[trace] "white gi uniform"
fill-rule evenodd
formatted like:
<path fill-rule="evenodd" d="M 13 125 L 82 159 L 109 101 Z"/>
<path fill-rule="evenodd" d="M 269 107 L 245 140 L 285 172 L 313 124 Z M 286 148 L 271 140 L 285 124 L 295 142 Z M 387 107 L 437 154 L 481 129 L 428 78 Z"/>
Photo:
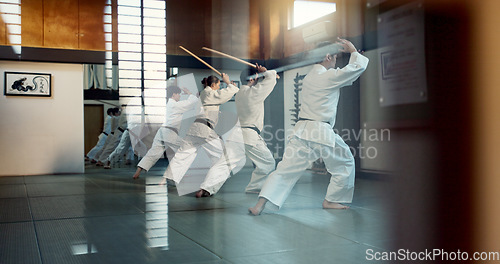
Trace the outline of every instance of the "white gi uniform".
<path fill-rule="evenodd" d="M 166 120 L 156 133 L 152 146 L 138 164 L 139 167 L 147 171 L 160 159 L 165 151 L 169 148 L 176 152 L 182 143 L 182 139 L 178 135 L 182 120 L 183 114 L 193 108 L 198 102 L 198 98 L 192 94 L 187 99 L 182 101 L 176 101 L 173 99 L 169 99 L 166 105 Z M 167 158 L 171 160 L 172 156 Z"/>
<path fill-rule="evenodd" d="M 354 159 L 349 148 L 339 135 L 335 134 L 333 130 L 341 87 L 351 85 L 366 69 L 369 59 L 357 52 L 353 52 L 350 57 L 349 64 L 343 68 L 327 69 L 320 64 L 314 65 L 312 69 L 304 79 L 300 100 L 301 106 L 298 118 L 309 119 L 298 121 L 285 149 L 283 159 L 278 165 L 275 171 L 269 175 L 259 195 L 280 208 L 296 183 L 306 169 L 310 167 L 313 162 L 319 158 L 323 159 L 328 172 L 332 174 L 325 198 L 328 202 L 347 203 L 352 202 L 354 188 L 355 170 Z"/>
<path fill-rule="evenodd" d="M 99 139 L 97 143 L 87 154 L 87 156 L 90 160 L 95 159 L 96 154 L 102 149 L 105 144 L 106 140 L 108 136 L 111 132 L 111 120 L 114 118 L 110 115 L 107 115 L 103 128 L 103 132 L 99 135 Z"/>
<path fill-rule="evenodd" d="M 245 189 L 246 192 L 259 192 L 264 184 L 267 175 L 275 169 L 275 159 L 258 131 L 262 131 L 264 124 L 264 101 L 273 90 L 276 83 L 276 71 L 271 70 L 263 73 L 265 78 L 254 86 L 243 85 L 235 96 L 236 106 L 243 136 L 244 144 L 231 144 L 230 139 L 226 142 L 226 148 L 229 159 L 229 163 L 232 170 L 240 166 L 243 167 L 245 162 L 245 155 L 254 163 L 256 167 L 253 172 L 250 182 Z M 211 194 L 217 193 L 224 183 L 230 176 L 230 171 L 228 168 L 226 159 L 223 155 L 211 168 L 208 173 L 204 182 L 202 183 L 201 188 L 207 191 Z M 243 150 L 239 149 L 244 146 Z"/>
<path fill-rule="evenodd" d="M 181 146 L 176 153 L 173 159 L 171 160 L 167 169 L 162 177 L 173 180 L 178 184 L 182 179 L 196 157 L 199 147 L 203 147 L 211 161 L 212 166 L 222 155 L 223 149 L 221 140 L 214 129 L 218 121 L 219 111 L 220 105 L 230 100 L 235 93 L 240 89 L 230 83 L 226 88 L 214 90 L 209 87 L 200 92 L 200 99 L 202 104 L 201 111 L 197 116 L 195 122 L 191 125 Z M 198 121 L 205 120 L 207 122 L 196 122 Z"/>
<path fill-rule="evenodd" d="M 112 141 L 112 139 L 114 135 L 115 130 L 118 128 L 120 116 L 117 116 L 113 115 L 110 121 L 111 125 L 111 131 L 108 135 L 102 148 L 96 152 L 94 159 L 97 161 L 99 161 L 99 159 L 104 150 Z"/>
<path fill-rule="evenodd" d="M 99 161 L 103 163 L 107 161 L 111 153 L 116 149 L 120 142 L 123 134 L 126 132 L 127 136 L 128 136 L 127 123 L 127 119 L 125 111 L 122 111 L 122 112 L 119 118 L 118 125 L 111 137 L 109 137 L 103 150 L 99 157 Z M 128 137 L 128 141 L 130 142 L 130 138 Z M 129 147 L 127 147 L 125 151 L 127 151 Z"/>
<path fill-rule="evenodd" d="M 131 142 L 128 127 L 126 130 L 125 128 L 121 136 L 118 144 L 108 157 L 107 160 L 108 161 L 112 163 L 114 163 L 120 160 L 127 154 L 127 158 L 131 160 L 132 159 L 130 153 L 131 146 Z"/>

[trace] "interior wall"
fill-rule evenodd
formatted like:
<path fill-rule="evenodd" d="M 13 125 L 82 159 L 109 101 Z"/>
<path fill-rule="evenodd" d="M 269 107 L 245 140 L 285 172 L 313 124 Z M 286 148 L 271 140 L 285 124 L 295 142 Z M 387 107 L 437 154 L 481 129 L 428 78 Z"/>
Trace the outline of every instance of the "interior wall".
<path fill-rule="evenodd" d="M 394 158 L 394 138 L 392 134 L 392 128 L 389 121 L 393 115 L 390 111 L 379 106 L 379 63 L 380 63 L 377 50 L 370 50 L 363 54 L 370 59 L 369 65 L 364 73 L 360 76 L 360 102 L 359 106 L 360 112 L 360 128 L 363 133 L 359 134 L 360 147 L 359 149 L 364 151 L 364 158 L 360 160 L 360 169 L 389 172 L 394 170 L 393 162 Z"/>
<path fill-rule="evenodd" d="M 64 64 L 4 61 L 0 61 L 0 82 L 4 83 L 4 71 L 47 73 L 52 74 L 52 96 L 46 97 L 6 96 L 0 96 L 0 126 L 2 130 L 0 134 L 0 164 L 1 170 L 0 175 L 28 175 L 70 173 L 84 173 L 84 157 L 83 96 L 83 66 L 79 64 Z"/>

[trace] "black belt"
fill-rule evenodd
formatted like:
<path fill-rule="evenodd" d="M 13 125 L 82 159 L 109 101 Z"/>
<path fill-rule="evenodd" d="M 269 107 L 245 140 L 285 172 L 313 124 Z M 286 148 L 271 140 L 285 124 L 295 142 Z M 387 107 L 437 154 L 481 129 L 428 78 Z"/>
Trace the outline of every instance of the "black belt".
<path fill-rule="evenodd" d="M 241 128 L 247 128 L 251 129 L 255 131 L 260 135 L 261 131 L 257 128 L 252 126 L 245 126 Z"/>
<path fill-rule="evenodd" d="M 331 124 L 327 121 L 321 121 L 305 118 L 299 118 L 298 121 L 314 121 L 323 122 L 329 124 Z"/>
<path fill-rule="evenodd" d="M 124 129 L 120 127 L 116 128 L 123 133 L 125 130 L 128 130 L 126 129 Z"/>
<path fill-rule="evenodd" d="M 178 134 L 178 130 L 175 128 L 167 126 L 163 126 L 163 127 L 171 130 L 177 134 Z"/>
<path fill-rule="evenodd" d="M 104 135 L 108 136 L 108 133 L 104 132 L 101 133 L 106 134 Z"/>
<path fill-rule="evenodd" d="M 201 123 L 206 125 L 212 129 L 214 129 L 212 124 L 210 123 L 208 119 L 197 118 L 194 122 L 196 122 Z"/>

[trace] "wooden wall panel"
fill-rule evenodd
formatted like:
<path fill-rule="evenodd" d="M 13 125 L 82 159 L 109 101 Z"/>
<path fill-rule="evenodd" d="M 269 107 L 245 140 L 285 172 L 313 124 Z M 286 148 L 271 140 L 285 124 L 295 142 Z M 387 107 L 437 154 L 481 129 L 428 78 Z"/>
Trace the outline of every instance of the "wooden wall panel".
<path fill-rule="evenodd" d="M 70 0 L 43 0 L 44 36 L 44 46 L 52 48 L 78 49 L 78 5 L 78 1 Z"/>
<path fill-rule="evenodd" d="M 21 23 L 22 41 L 21 39 L 22 46 L 40 47 L 44 47 L 44 37 L 43 33 L 44 33 L 43 5 L 43 1 L 35 0 L 23 0 L 21 6 Z"/>
<path fill-rule="evenodd" d="M 248 51 L 249 57 L 247 58 L 259 59 L 263 58 L 260 51 L 261 49 L 260 47 L 261 37 L 260 33 L 261 29 L 261 19 L 260 4 L 264 1 L 255 1 L 259 4 L 251 4 L 249 8 L 249 18 L 248 45 Z"/>
<path fill-rule="evenodd" d="M 260 25 L 260 39 L 259 48 L 260 58 L 265 59 L 269 58 L 270 56 L 270 52 L 271 48 L 270 43 L 270 11 L 269 4 L 265 4 L 265 1 L 260 1 L 260 11 L 259 9 L 260 15 L 259 21 Z"/>
<path fill-rule="evenodd" d="M 231 54 L 238 57 L 243 58 L 249 58 L 249 43 L 250 37 L 249 24 L 250 12 L 249 8 L 250 4 L 248 0 L 240 0 L 236 1 L 231 1 L 231 28 L 229 29 L 231 33 Z"/>
<path fill-rule="evenodd" d="M 201 55 L 201 47 L 208 45 L 206 42 L 206 35 L 210 36 L 210 30 L 211 5 L 210 1 L 197 0 L 193 1 L 167 1 L 167 54 L 188 55 L 177 46 L 181 45 L 190 50 L 196 54 Z"/>
<path fill-rule="evenodd" d="M 86 0 L 84 1 L 79 1 L 79 48 L 86 50 L 105 50 L 104 27 L 104 10 L 106 2 L 105 0 Z"/>
<path fill-rule="evenodd" d="M 217 19 L 218 17 L 218 23 L 213 23 L 215 31 L 213 32 L 218 32 L 218 34 L 214 34 L 213 36 L 219 39 L 220 46 L 216 47 L 220 50 L 226 53 L 232 54 L 234 53 L 232 49 L 233 45 L 233 35 L 234 35 L 233 28 L 233 23 L 237 23 L 237 19 L 233 19 L 234 13 L 233 15 L 234 10 L 232 5 L 231 0 L 221 0 L 221 5 L 219 9 L 214 8 L 213 11 L 212 16 Z M 218 2 L 220 0 L 214 0 L 214 2 Z"/>
<path fill-rule="evenodd" d="M 343 36 L 348 37 L 354 37 L 362 35 L 364 32 L 364 8 L 366 8 L 362 0 L 351 0 L 345 2 L 345 15 L 341 27 L 346 29 Z"/>
<path fill-rule="evenodd" d="M 7 44 L 7 36 L 6 38 L 7 33 L 6 26 L 0 16 L 0 45 L 4 45 Z"/>
<path fill-rule="evenodd" d="M 213 0 L 211 4 L 211 10 L 208 18 L 207 16 L 205 21 L 210 27 L 210 35 L 208 39 L 209 40 L 208 44 L 210 48 L 224 52 L 228 52 L 228 49 L 223 47 L 223 42 L 230 42 L 229 38 L 225 40 L 221 37 L 222 31 L 223 16 L 228 16 L 228 11 L 222 12 L 223 5 L 222 0 Z M 212 52 L 204 52 L 208 56 L 215 56 Z"/>
<path fill-rule="evenodd" d="M 278 59 L 283 58 L 284 54 L 284 33 L 287 29 L 287 25 L 288 17 L 287 19 L 288 9 L 287 11 L 289 0 L 281 0 L 279 1 L 274 1 L 270 2 L 269 7 L 269 35 L 270 49 L 269 58 L 274 59 Z"/>
<path fill-rule="evenodd" d="M 180 44 L 200 56 L 214 56 L 213 53 L 200 49 L 205 46 L 243 58 L 247 58 L 260 59 L 258 51 L 259 45 L 255 44 L 259 42 L 258 11 L 252 11 L 256 9 L 250 0 L 217 0 L 207 1 L 194 0 L 190 1 L 167 1 L 167 53 L 177 55 L 186 55 L 183 51 L 178 48 Z M 256 18 L 251 14 L 257 14 Z"/>

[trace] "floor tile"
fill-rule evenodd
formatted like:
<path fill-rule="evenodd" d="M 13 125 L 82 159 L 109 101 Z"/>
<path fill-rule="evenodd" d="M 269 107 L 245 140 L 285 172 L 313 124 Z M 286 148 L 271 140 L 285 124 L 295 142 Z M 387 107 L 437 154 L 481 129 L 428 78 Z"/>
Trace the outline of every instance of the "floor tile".
<path fill-rule="evenodd" d="M 0 177 L 0 185 L 7 184 L 24 184 L 24 176 L 4 176 Z"/>
<path fill-rule="evenodd" d="M 3 184 L 5 185 L 0 185 L 0 198 L 14 198 L 27 197 L 27 195 L 26 188 L 24 184 Z"/>
<path fill-rule="evenodd" d="M 4 199 L 0 199 L 0 223 L 13 222 L 31 221 L 32 219 L 27 198 L 6 198 Z"/>
<path fill-rule="evenodd" d="M 160 247 L 151 247 L 150 238 L 146 236 L 148 224 L 144 214 L 124 217 L 115 216 L 45 221 L 36 221 L 36 227 L 40 242 L 42 258 L 45 263 L 191 263 L 209 260 L 218 260 L 219 258 L 189 239 L 170 229 L 166 229 L 164 234 L 167 242 Z"/>
<path fill-rule="evenodd" d="M 287 264 L 291 263 L 298 264 L 323 263 L 335 263 L 350 264 L 369 263 L 373 262 L 366 259 L 367 256 L 366 251 L 369 247 L 358 244 L 351 244 L 347 245 L 343 245 L 327 246 L 304 250 L 301 249 L 297 250 L 285 251 L 261 255 L 237 258 L 230 258 L 229 261 L 236 264 L 251 264 L 255 263 L 264 264 Z M 375 263 L 383 263 L 385 262 L 378 261 Z"/>
<path fill-rule="evenodd" d="M 339 236 L 357 243 L 364 243 L 382 248 L 389 247 L 383 242 L 390 238 L 390 227 L 385 214 L 369 210 L 357 208 L 353 208 L 346 210 L 326 210 L 317 208 L 301 209 L 290 209 L 286 208 L 279 211 L 278 214 L 288 217 L 288 218 L 301 224 L 327 233 Z"/>
<path fill-rule="evenodd" d="M 0 224 L 0 263 L 12 263 L 35 264 L 42 263 L 40 259 L 34 227 L 32 222 L 25 222 L 21 223 L 12 223 Z"/>
<path fill-rule="evenodd" d="M 169 221 L 171 227 L 182 234 L 191 238 L 210 250 L 216 254 L 225 258 L 263 254 L 275 252 L 294 250 L 301 248 L 313 248 L 319 245 L 332 245 L 351 244 L 352 242 L 333 235 L 325 235 L 324 232 L 315 230 L 299 224 L 278 215 L 262 215 L 258 217 L 251 216 L 247 213 L 246 208 L 233 208 L 229 209 L 211 210 L 191 212 L 179 212 L 169 213 Z"/>
<path fill-rule="evenodd" d="M 92 182 L 88 181 L 80 181 L 76 182 L 69 182 L 51 183 L 47 183 L 27 184 L 26 186 L 27 192 L 29 197 L 56 196 L 75 195 L 92 194 L 105 191 L 100 189 L 97 185 Z"/>
<path fill-rule="evenodd" d="M 95 194 L 93 195 L 62 196 L 48 197 L 40 197 L 30 198 L 30 203 L 32 207 L 32 211 L 34 220 L 59 219 L 64 218 L 87 217 L 93 216 L 116 215 L 137 214 L 144 213 L 140 209 L 130 204 L 129 202 L 118 195 L 108 194 Z"/>
<path fill-rule="evenodd" d="M 52 183 L 73 182 L 80 182 L 85 181 L 85 177 L 84 174 L 60 174 L 56 175 L 42 175 L 26 176 L 25 179 L 25 184 L 46 183 Z"/>

